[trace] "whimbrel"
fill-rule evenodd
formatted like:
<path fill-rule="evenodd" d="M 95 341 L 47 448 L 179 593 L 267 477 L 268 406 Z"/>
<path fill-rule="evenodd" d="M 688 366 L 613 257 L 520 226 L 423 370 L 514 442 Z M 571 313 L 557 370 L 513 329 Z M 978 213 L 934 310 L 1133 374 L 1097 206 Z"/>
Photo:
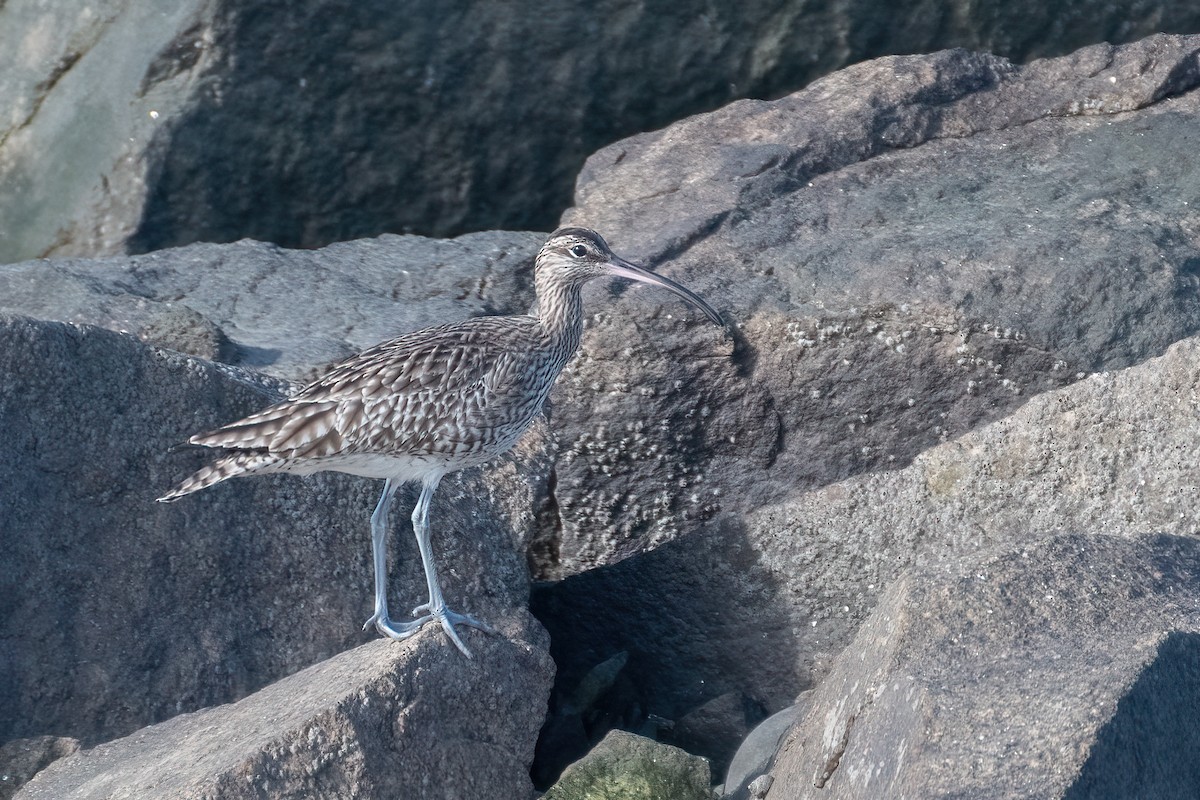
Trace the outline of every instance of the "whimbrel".
<path fill-rule="evenodd" d="M 608 276 L 637 281 L 671 290 L 702 311 L 713 323 L 724 325 L 719 315 L 698 296 L 673 281 L 615 256 L 599 233 L 570 226 L 553 233 L 536 256 L 534 276 L 538 307 L 533 315 L 480 317 L 412 332 L 374 346 L 342 362 L 289 399 L 213 431 L 192 436 L 188 443 L 227 451 L 158 500 L 166 503 L 233 477 L 278 473 L 308 474 L 336 471 L 386 480 L 383 493 L 371 517 L 375 596 L 374 612 L 364 625 L 398 641 L 413 635 L 426 623 L 437 621 L 459 650 L 469 658 L 471 654 L 454 628 L 458 623 L 493 633 L 488 625 L 446 607 L 430 546 L 429 507 L 436 486 L 447 473 L 483 464 L 511 449 L 537 416 L 555 381 L 580 344 L 583 326 L 581 287 L 591 279 Z M 429 592 L 428 601 L 413 610 L 414 621 L 396 622 L 389 617 L 387 603 L 386 534 L 389 505 L 397 489 L 408 481 L 419 481 L 422 487 L 411 516 Z"/>

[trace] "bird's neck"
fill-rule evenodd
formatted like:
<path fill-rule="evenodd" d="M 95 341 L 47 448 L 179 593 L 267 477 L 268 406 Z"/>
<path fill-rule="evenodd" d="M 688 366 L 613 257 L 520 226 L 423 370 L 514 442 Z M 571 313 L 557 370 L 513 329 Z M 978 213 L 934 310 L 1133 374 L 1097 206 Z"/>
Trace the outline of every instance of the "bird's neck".
<path fill-rule="evenodd" d="M 570 284 L 548 281 L 538 281 L 536 286 L 538 305 L 537 316 L 546 334 L 548 343 L 556 352 L 561 352 L 565 363 L 577 349 L 581 341 L 583 325 L 581 286 L 577 284 Z"/>

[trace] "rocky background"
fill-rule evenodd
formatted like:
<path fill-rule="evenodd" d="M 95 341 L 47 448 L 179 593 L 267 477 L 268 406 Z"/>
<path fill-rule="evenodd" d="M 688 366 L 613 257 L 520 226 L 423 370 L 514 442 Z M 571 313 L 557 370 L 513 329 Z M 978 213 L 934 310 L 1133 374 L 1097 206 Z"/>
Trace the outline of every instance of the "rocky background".
<path fill-rule="evenodd" d="M 221 3 L 75 9 L 14 0 L 0 6 L 0 125 L 0 286 L 0 797 L 532 797 L 712 797 L 904 797 L 1194 798 L 1200 791 L 1200 554 L 1197 550 L 1200 322 L 1200 36 L 1147 34 L 1200 28 L 1190 5 L 900 8 L 889 17 L 844 5 L 820 15 L 785 2 L 746 11 L 622 4 L 524 14 L 496 5 L 254 7 Z M 558 383 L 546 418 L 509 458 L 445 480 L 431 514 L 447 595 L 503 634 L 466 633 L 477 658 L 468 663 L 433 630 L 401 646 L 358 631 L 371 610 L 368 520 L 379 486 L 343 475 L 235 481 L 168 507 L 151 501 L 204 459 L 173 444 L 266 404 L 329 363 L 391 335 L 451 318 L 528 310 L 532 259 L 545 235 L 559 220 L 599 228 L 617 250 L 698 290 L 731 324 L 720 332 L 669 296 L 643 288 L 591 286 L 584 346 Z M 394 513 L 392 596 L 402 604 L 422 590 L 406 513 Z"/>

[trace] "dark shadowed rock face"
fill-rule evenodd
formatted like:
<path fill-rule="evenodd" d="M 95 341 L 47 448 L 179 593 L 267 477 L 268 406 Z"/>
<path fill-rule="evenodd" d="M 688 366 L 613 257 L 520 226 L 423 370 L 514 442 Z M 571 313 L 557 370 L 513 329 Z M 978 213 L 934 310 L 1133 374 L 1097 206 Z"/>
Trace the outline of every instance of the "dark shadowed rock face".
<path fill-rule="evenodd" d="M 237 371 L 150 347 L 105 329 L 0 317 L 0 425 L 6 440 L 0 451 L 0 609 L 0 675 L 0 740 L 49 734 L 75 737 L 90 745 L 187 711 L 236 699 L 288 674 L 374 637 L 359 631 L 373 604 L 368 520 L 381 485 L 340 475 L 256 478 L 229 482 L 170 505 L 155 504 L 155 498 L 206 460 L 200 451 L 170 452 L 186 436 L 237 418 L 269 402 L 261 386 L 236 378 Z M 431 511 L 434 545 L 448 599 L 489 623 L 510 616 L 527 604 L 528 576 L 525 558 L 548 465 L 543 433 L 536 430 L 514 456 L 481 472 L 459 473 L 442 485 Z M 427 596 L 407 518 L 414 492 L 408 491 L 395 506 L 390 553 L 393 602 L 403 609 Z"/>
<path fill-rule="evenodd" d="M 441 235 L 492 228 L 551 228 L 586 157 L 600 146 L 742 97 L 774 97 L 848 64 L 890 53 L 927 52 L 953 46 L 993 51 L 1018 60 L 1061 53 L 1098 41 L 1130 41 L 1157 31 L 1196 31 L 1200 14 L 1188 0 L 1081 1 L 1069 4 L 981 2 L 931 9 L 917 2 L 844 3 L 820 8 L 793 0 L 749 4 L 596 2 L 552 5 L 416 0 L 402 6 L 308 0 L 282 5 L 174 0 L 151 6 L 98 0 L 81 13 L 75 5 L 9 0 L 0 10 L 0 183 L 13 189 L 0 196 L 0 262 L 46 255 L 94 255 L 250 237 L 303 248 L 390 231 Z"/>
<path fill-rule="evenodd" d="M 1056 798 L 1193 797 L 1200 793 L 1200 773 L 1190 755 L 1200 743 L 1200 722 L 1192 712 L 1200 698 L 1200 543 L 1195 538 L 1157 535 L 1131 539 L 1102 535 L 1066 534 L 987 556 L 976 556 L 907 575 L 892 586 L 812 698 L 812 705 L 786 738 L 774 769 L 771 795 L 792 798 L 926 797 Z"/>
<path fill-rule="evenodd" d="M 375 641 L 341 654 L 277 682 L 233 704 L 183 715 L 54 763 L 16 795 L 24 800 L 105 800 L 109 798 L 169 798 L 321 797 L 420 798 L 474 797 L 525 798 L 532 792 L 528 773 L 534 733 L 541 721 L 554 667 L 545 652 L 545 633 L 522 611 L 516 611 L 501 624 L 506 636 L 472 637 L 476 660 L 470 663 L 431 630 L 408 642 Z"/>

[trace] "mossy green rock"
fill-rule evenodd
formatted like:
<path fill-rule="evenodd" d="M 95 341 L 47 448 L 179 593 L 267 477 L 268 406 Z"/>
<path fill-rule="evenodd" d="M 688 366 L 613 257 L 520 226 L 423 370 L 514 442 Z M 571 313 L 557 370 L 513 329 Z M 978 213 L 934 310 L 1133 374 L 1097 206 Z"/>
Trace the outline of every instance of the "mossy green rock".
<path fill-rule="evenodd" d="M 544 796 L 543 800 L 712 800 L 709 766 L 706 760 L 677 748 L 626 732 L 614 730 L 607 735 L 588 755 L 568 768 L 560 779 Z"/>

